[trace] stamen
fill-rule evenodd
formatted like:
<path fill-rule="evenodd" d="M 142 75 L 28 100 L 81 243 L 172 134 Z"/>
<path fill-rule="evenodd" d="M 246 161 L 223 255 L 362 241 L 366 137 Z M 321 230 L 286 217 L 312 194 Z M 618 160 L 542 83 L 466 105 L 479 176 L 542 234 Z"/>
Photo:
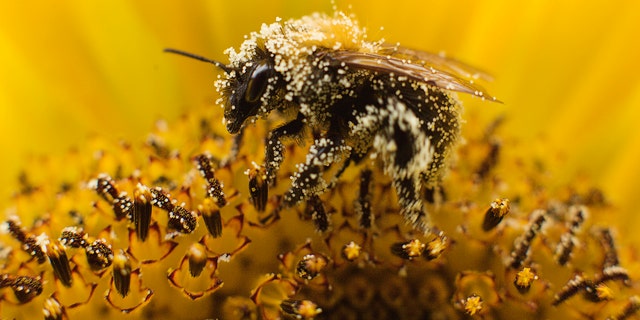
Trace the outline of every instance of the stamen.
<path fill-rule="evenodd" d="M 103 239 L 97 239 L 85 248 L 85 251 L 88 262 L 92 270 L 96 271 L 100 271 L 110 266 L 113 260 L 114 256 L 113 251 L 107 241 Z"/>
<path fill-rule="evenodd" d="M 560 241 L 556 247 L 556 260 L 559 265 L 566 265 L 570 258 L 577 239 L 575 235 L 579 231 L 581 226 L 584 221 L 586 212 L 586 208 L 582 207 L 570 207 L 571 219 L 568 223 L 568 230 L 561 237 Z"/>
<path fill-rule="evenodd" d="M 112 271 L 113 281 L 115 287 L 118 292 L 123 298 L 127 296 L 129 292 L 131 279 L 132 269 L 130 260 L 126 254 L 120 249 L 120 252 L 114 256 L 113 261 L 113 267 Z"/>
<path fill-rule="evenodd" d="M 344 258 L 349 261 L 353 261 L 357 259 L 360 255 L 362 250 L 361 246 L 352 241 L 345 245 L 344 245 L 341 252 L 342 252 L 343 259 Z"/>
<path fill-rule="evenodd" d="M 249 185 L 250 199 L 255 208 L 260 212 L 262 212 L 265 210 L 268 199 L 268 185 L 266 173 L 266 170 L 263 166 L 251 169 L 249 169 Z"/>
<path fill-rule="evenodd" d="M 476 294 L 473 294 L 462 301 L 461 302 L 465 311 L 468 315 L 473 316 L 477 314 L 483 310 L 483 302 L 481 297 Z"/>
<path fill-rule="evenodd" d="M 396 255 L 406 260 L 411 260 L 422 255 L 427 245 L 423 243 L 418 239 L 414 239 L 409 241 L 405 242 L 394 243 L 391 247 L 391 252 Z"/>
<path fill-rule="evenodd" d="M 169 213 L 168 228 L 175 230 L 180 233 L 187 234 L 191 233 L 196 229 L 197 223 L 197 217 L 195 213 L 189 211 L 185 208 L 181 206 L 175 206 Z"/>
<path fill-rule="evenodd" d="M 444 233 L 445 232 L 440 232 L 434 239 L 428 242 L 424 251 L 423 252 L 423 256 L 428 260 L 432 260 L 438 258 L 448 247 L 448 240 Z"/>
<path fill-rule="evenodd" d="M 215 238 L 220 237 L 222 234 L 223 229 L 221 213 L 217 205 L 209 198 L 205 198 L 202 203 L 198 206 L 198 210 L 204 221 L 205 226 L 211 235 Z"/>
<path fill-rule="evenodd" d="M 297 275 L 301 278 L 307 280 L 311 280 L 314 278 L 327 266 L 328 262 L 325 257 L 315 254 L 306 254 L 298 263 L 296 269 Z"/>
<path fill-rule="evenodd" d="M 46 246 L 47 250 L 47 255 L 57 278 L 58 278 L 65 287 L 70 287 L 72 283 L 72 275 L 70 265 L 65 251 L 63 246 L 59 243 L 51 242 Z"/>
<path fill-rule="evenodd" d="M 142 184 L 138 184 L 134 193 L 134 199 L 133 220 L 135 227 L 136 232 L 138 239 L 144 242 L 148 236 L 149 228 L 151 222 L 152 206 L 151 201 L 152 199 L 152 195 L 148 188 Z"/>
<path fill-rule="evenodd" d="M 7 219 L 6 223 L 9 233 L 17 240 L 22 244 L 21 248 L 31 256 L 36 259 L 39 264 L 43 264 L 46 260 L 46 256 L 41 246 L 38 242 L 36 236 L 27 233 L 21 226 L 19 220 L 15 217 Z"/>
<path fill-rule="evenodd" d="M 307 203 L 306 210 L 309 216 L 310 215 L 315 226 L 317 231 L 322 233 L 328 230 L 330 224 L 329 217 L 325 209 L 321 199 L 317 195 L 313 195 L 307 199 Z"/>
<path fill-rule="evenodd" d="M 524 267 L 522 270 L 517 273 L 514 280 L 514 284 L 518 291 L 522 294 L 527 293 L 530 289 L 534 281 L 538 279 L 538 277 L 532 269 L 528 267 Z"/>
<path fill-rule="evenodd" d="M 552 304 L 556 306 L 575 295 L 580 291 L 584 289 L 589 283 L 582 275 L 576 274 L 572 279 L 567 282 L 559 292 L 555 295 L 554 300 Z"/>
<path fill-rule="evenodd" d="M 318 305 L 313 302 L 309 300 L 300 300 L 286 299 L 281 302 L 280 306 L 284 314 L 293 317 L 297 319 L 312 319 L 317 316 L 322 312 L 322 309 L 318 307 Z"/>
<path fill-rule="evenodd" d="M 515 269 L 520 268 L 529 256 L 531 243 L 541 229 L 546 219 L 546 214 L 544 210 L 535 210 L 530 217 L 530 222 L 524 234 L 516 239 L 514 249 L 511 253 L 511 259 L 510 266 Z"/>
<path fill-rule="evenodd" d="M 509 212 L 510 210 L 510 200 L 506 199 L 497 199 L 492 202 L 490 206 L 487 210 L 485 214 L 482 227 L 484 231 L 488 231 L 496 227 Z"/>
<path fill-rule="evenodd" d="M 360 177 L 360 187 L 357 200 L 356 199 L 355 206 L 356 212 L 359 217 L 359 223 L 360 227 L 366 229 L 370 228 L 373 222 L 374 218 L 371 209 L 371 192 L 370 188 L 372 172 L 371 170 L 363 170 Z"/>
<path fill-rule="evenodd" d="M 214 173 L 209 157 L 205 155 L 199 155 L 195 157 L 196 166 L 198 170 L 201 174 L 207 183 L 207 196 L 209 197 L 221 208 L 225 206 L 227 202 L 223 191 L 221 182 L 216 178 L 215 179 Z"/>
<path fill-rule="evenodd" d="M 84 232 L 82 228 L 73 226 L 65 227 L 62 231 L 59 240 L 61 244 L 67 247 L 74 248 L 86 248 L 87 244 L 88 235 Z"/>
<path fill-rule="evenodd" d="M 40 279 L 28 276 L 19 276 L 11 283 L 11 287 L 17 299 L 22 303 L 26 303 L 30 301 L 42 293 L 43 289 L 43 285 Z"/>
<path fill-rule="evenodd" d="M 65 309 L 55 297 L 51 296 L 45 300 L 43 308 L 43 314 L 45 320 L 59 320 L 66 319 L 67 317 Z"/>
<path fill-rule="evenodd" d="M 206 250 L 205 246 L 199 243 L 193 243 L 189 248 L 187 254 L 189 265 L 189 270 L 192 277 L 198 277 L 201 273 L 207 264 L 207 257 Z"/>

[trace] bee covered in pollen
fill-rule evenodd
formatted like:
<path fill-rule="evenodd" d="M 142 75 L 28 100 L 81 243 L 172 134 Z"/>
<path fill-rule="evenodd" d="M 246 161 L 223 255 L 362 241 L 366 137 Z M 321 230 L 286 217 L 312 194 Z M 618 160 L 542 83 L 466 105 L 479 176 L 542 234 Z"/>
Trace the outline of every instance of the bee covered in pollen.
<path fill-rule="evenodd" d="M 263 24 L 260 31 L 251 33 L 237 51 L 233 48 L 226 50 L 231 63 L 225 64 L 173 49 L 165 50 L 214 64 L 224 72 L 215 83 L 221 98 L 218 102 L 224 105 L 224 123 L 231 134 L 240 133 L 246 125 L 277 111 L 287 121 L 271 131 L 267 138 L 264 164 L 267 182 L 273 184 L 284 157 L 284 139 L 306 140 L 313 136 L 313 141 L 305 160 L 291 178 L 291 185 L 283 198 L 283 205 L 291 206 L 320 194 L 330 188 L 349 165 L 374 157 L 393 182 L 403 217 L 416 229 L 426 233 L 431 227 L 421 199 L 421 188 L 438 186 L 450 153 L 459 136 L 461 107 L 452 91 L 469 93 L 482 98 L 489 97 L 486 91 L 468 79 L 479 74 L 476 70 L 457 61 L 433 54 L 367 39 L 366 30 L 348 15 L 338 11 L 332 16 L 315 14 L 284 22 L 278 19 L 273 24 Z"/>

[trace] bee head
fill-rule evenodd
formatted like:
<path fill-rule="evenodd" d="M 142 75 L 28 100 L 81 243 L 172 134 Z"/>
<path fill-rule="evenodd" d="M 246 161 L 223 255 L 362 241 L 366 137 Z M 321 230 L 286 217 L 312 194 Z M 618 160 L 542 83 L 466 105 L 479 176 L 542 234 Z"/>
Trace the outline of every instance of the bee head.
<path fill-rule="evenodd" d="M 255 56 L 240 67 L 229 65 L 184 51 L 168 48 L 163 51 L 176 54 L 212 64 L 225 72 L 227 77 L 225 84 L 221 86 L 222 98 L 226 100 L 224 110 L 224 122 L 228 131 L 233 134 L 239 132 L 246 120 L 259 114 L 259 113 L 266 114 L 274 108 L 275 104 L 266 103 L 263 98 L 267 94 L 274 89 L 274 85 L 278 82 L 277 73 L 272 62 L 264 51 L 258 49 Z"/>
<path fill-rule="evenodd" d="M 224 122 L 228 131 L 233 134 L 238 132 L 246 120 L 257 115 L 262 112 L 266 114 L 272 109 L 267 106 L 263 110 L 262 107 L 265 103 L 263 97 L 273 90 L 273 84 L 277 81 L 276 72 L 272 63 L 267 57 L 261 59 L 257 59 L 245 65 L 244 70 L 233 79 L 229 88 L 233 90 L 228 94 L 224 112 Z"/>

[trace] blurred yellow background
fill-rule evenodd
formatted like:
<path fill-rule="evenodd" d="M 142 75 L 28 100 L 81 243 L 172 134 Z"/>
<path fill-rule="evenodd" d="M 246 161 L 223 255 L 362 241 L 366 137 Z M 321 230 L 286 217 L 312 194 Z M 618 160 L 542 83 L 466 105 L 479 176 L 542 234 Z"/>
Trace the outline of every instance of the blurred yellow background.
<path fill-rule="evenodd" d="M 71 147 L 82 145 L 90 135 L 99 135 L 108 139 L 142 141 L 157 119 L 174 119 L 192 109 L 213 104 L 216 71 L 209 65 L 162 53 L 164 47 L 177 48 L 224 61 L 223 49 L 240 44 L 245 34 L 258 29 L 262 22 L 273 22 L 276 16 L 284 18 L 297 17 L 316 11 L 332 12 L 330 0 L 301 1 L 297 0 L 266 1 L 250 0 L 172 2 L 147 1 L 129 1 L 1 2 L 0 8 L 0 147 L 4 153 L 0 161 L 0 197 L 5 198 L 13 192 L 6 185 L 15 180 L 27 156 L 62 155 Z M 496 79 L 486 87 L 506 104 L 481 103 L 476 99 L 465 98 L 467 111 L 481 109 L 487 120 L 504 113 L 507 120 L 502 132 L 561 162 L 556 172 L 560 182 L 586 172 L 625 213 L 621 228 L 634 228 L 635 198 L 640 192 L 640 128 L 640 48 L 637 43 L 637 32 L 640 28 L 640 1 L 619 1 L 607 5 L 593 1 L 485 1 L 463 0 L 437 1 L 338 1 L 338 8 L 355 13 L 362 25 L 369 27 L 372 40 L 381 37 L 410 47 L 438 52 L 442 51 L 490 72 Z"/>

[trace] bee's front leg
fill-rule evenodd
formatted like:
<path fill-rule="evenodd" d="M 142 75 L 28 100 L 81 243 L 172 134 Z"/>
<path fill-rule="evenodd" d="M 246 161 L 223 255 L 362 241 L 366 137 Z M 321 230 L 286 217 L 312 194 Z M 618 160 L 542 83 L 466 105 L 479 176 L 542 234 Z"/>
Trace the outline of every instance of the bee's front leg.
<path fill-rule="evenodd" d="M 351 147 L 345 145 L 345 141 L 339 137 L 317 138 L 311 147 L 307 156 L 306 162 L 298 166 L 299 170 L 292 178 L 292 183 L 291 187 L 284 197 L 285 205 L 291 206 L 314 195 L 322 193 L 329 185 L 323 176 L 325 170 L 334 164 L 349 158 L 351 151 Z"/>
<path fill-rule="evenodd" d="M 240 151 L 240 149 L 242 145 L 243 138 L 244 138 L 245 129 L 244 127 L 240 129 L 240 130 L 234 137 L 230 152 L 227 156 L 220 161 L 220 167 L 225 167 L 229 165 L 235 161 Z"/>
<path fill-rule="evenodd" d="M 303 116 L 299 113 L 295 119 L 271 131 L 266 143 L 265 164 L 268 184 L 270 185 L 275 181 L 276 175 L 284 158 L 284 146 L 281 140 L 283 138 L 299 136 L 303 132 L 305 125 L 303 121 Z"/>

